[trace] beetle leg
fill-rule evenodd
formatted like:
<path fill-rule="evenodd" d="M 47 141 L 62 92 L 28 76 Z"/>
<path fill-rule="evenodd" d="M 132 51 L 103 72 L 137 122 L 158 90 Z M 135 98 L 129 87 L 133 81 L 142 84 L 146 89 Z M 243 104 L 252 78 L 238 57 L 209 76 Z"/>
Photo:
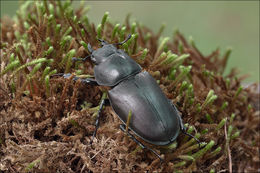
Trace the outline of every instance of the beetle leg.
<path fill-rule="evenodd" d="M 108 99 L 107 98 L 103 98 L 105 99 L 102 99 L 98 110 L 97 117 L 95 124 L 95 130 L 92 136 L 92 138 L 90 142 L 90 144 L 92 144 L 94 139 L 96 136 L 97 131 L 99 127 L 99 124 L 101 112 L 104 105 L 108 103 Z"/>
<path fill-rule="evenodd" d="M 97 81 L 95 79 L 91 78 L 82 78 L 75 76 L 74 76 L 72 80 L 74 81 L 81 80 L 79 81 L 85 84 L 96 85 L 98 85 Z M 52 77 L 57 76 L 61 76 L 65 78 L 66 79 L 68 78 L 73 74 L 69 73 L 64 73 L 66 74 L 62 73 L 58 73 L 51 76 Z"/>
<path fill-rule="evenodd" d="M 183 124 L 182 119 L 179 114 L 177 109 L 174 104 L 170 101 L 170 102 L 175 110 L 176 110 L 180 125 L 180 128 L 182 132 L 183 133 L 188 136 L 195 139 L 196 141 L 199 145 L 200 148 L 200 141 L 194 136 L 186 132 L 186 129 L 184 125 Z"/>
<path fill-rule="evenodd" d="M 129 134 L 130 129 L 128 129 L 127 133 L 126 130 L 126 128 L 124 124 L 120 124 L 120 129 L 124 132 L 126 132 L 133 141 L 137 143 L 142 149 L 147 149 L 154 153 L 160 160 L 162 163 L 163 161 L 163 160 L 157 152 L 141 143 L 141 142 L 134 137 L 130 132 Z"/>
<path fill-rule="evenodd" d="M 81 61 L 85 62 L 91 55 L 89 55 L 84 58 L 78 58 L 74 57 L 73 56 L 72 61 Z"/>

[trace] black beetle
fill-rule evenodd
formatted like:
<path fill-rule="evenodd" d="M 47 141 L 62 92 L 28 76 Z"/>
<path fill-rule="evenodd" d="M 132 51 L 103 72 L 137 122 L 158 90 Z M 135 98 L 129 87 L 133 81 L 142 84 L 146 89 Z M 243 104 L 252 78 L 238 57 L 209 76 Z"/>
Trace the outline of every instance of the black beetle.
<path fill-rule="evenodd" d="M 89 78 L 82 79 L 74 76 L 73 80 L 81 80 L 83 83 L 95 85 L 109 86 L 112 88 L 108 92 L 108 96 L 109 102 L 115 112 L 123 123 L 119 126 L 122 131 L 126 132 L 126 124 L 130 110 L 132 115 L 127 133 L 130 137 L 144 149 L 145 148 L 153 152 L 162 160 L 162 158 L 152 149 L 144 145 L 139 141 L 130 133 L 131 131 L 137 136 L 149 143 L 160 146 L 168 145 L 174 142 L 179 135 L 180 131 L 189 136 L 195 138 L 199 144 L 199 142 L 196 138 L 189 134 L 187 134 L 177 109 L 172 102 L 168 99 L 160 88 L 155 79 L 147 72 L 142 70 L 141 66 L 122 50 L 116 48 L 116 45 L 121 45 L 130 39 L 131 35 L 129 35 L 123 42 L 112 44 L 110 44 L 103 40 L 99 39 L 102 47 L 94 51 L 89 43 L 88 45 L 88 49 L 91 54 L 85 58 L 82 59 L 78 58 L 73 58 L 74 61 L 81 60 L 85 61 L 90 57 L 92 62 L 95 64 L 94 71 L 94 75 L 95 79 Z M 96 122 L 96 126 L 91 143 L 96 134 L 99 124 L 100 113 L 106 101 L 102 100 L 100 105 Z M 71 73 L 64 74 L 60 73 L 55 75 L 63 75 L 64 79 L 70 77 Z"/>

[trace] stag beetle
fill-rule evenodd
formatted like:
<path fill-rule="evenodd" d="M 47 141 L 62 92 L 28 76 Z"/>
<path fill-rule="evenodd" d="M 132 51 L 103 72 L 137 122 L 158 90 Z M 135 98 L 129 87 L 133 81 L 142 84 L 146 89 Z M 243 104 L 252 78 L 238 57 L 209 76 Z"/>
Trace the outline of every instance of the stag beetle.
<path fill-rule="evenodd" d="M 110 86 L 111 88 L 108 92 L 108 100 L 113 109 L 123 124 L 120 125 L 120 129 L 128 134 L 132 140 L 133 140 L 143 148 L 149 150 L 162 160 L 159 154 L 152 149 L 144 145 L 138 140 L 136 139 L 134 135 L 151 144 L 162 146 L 168 145 L 174 142 L 178 136 L 180 132 L 194 138 L 199 144 L 199 141 L 193 136 L 187 133 L 177 109 L 173 103 L 168 99 L 160 88 L 155 79 L 146 71 L 142 71 L 141 66 L 137 63 L 127 54 L 122 49 L 117 49 L 116 45 L 121 45 L 128 41 L 131 37 L 130 34 L 123 42 L 111 44 L 107 43 L 105 40 L 99 39 L 102 47 L 94 51 L 89 43 L 88 45 L 88 49 L 91 54 L 85 58 L 73 58 L 74 62 L 80 60 L 85 61 L 90 57 L 91 61 L 95 64 L 94 69 L 94 75 L 95 79 L 91 78 L 84 78 L 74 77 L 73 80 L 80 80 L 82 83 L 94 85 Z M 101 101 L 95 125 L 95 130 L 91 142 L 92 143 L 98 129 L 101 110 L 105 103 L 105 99 Z M 126 130 L 126 123 L 129 115 L 129 111 L 132 111 L 132 116 L 129 125 L 129 130 Z M 55 74 L 66 78 L 71 77 L 70 73 L 65 74 L 64 73 Z"/>

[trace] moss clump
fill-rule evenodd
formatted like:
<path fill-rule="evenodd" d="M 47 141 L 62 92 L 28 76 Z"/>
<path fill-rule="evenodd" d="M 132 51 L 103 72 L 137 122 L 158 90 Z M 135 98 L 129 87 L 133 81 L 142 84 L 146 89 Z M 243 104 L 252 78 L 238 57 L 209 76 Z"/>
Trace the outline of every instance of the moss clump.
<path fill-rule="evenodd" d="M 172 41 L 169 37 L 161 38 L 162 27 L 157 34 L 136 22 L 130 24 L 128 20 L 123 24 L 118 24 L 108 21 L 108 13 L 105 13 L 100 25 L 96 26 L 92 24 L 86 14 L 88 10 L 82 6 L 76 10 L 72 9 L 70 1 L 63 2 L 59 1 L 39 2 L 28 1 L 23 4 L 14 19 L 5 18 L 1 19 L 0 123 L 0 170 L 14 172 L 88 172 L 142 172 L 146 171 L 173 172 L 205 171 L 210 172 L 225 170 L 239 172 L 259 170 L 259 158 L 257 154 L 259 150 L 259 114 L 253 106 L 260 94 L 253 92 L 253 85 L 245 89 L 241 86 L 241 80 L 233 69 L 226 77 L 223 73 L 231 50 L 229 50 L 221 57 L 218 50 L 207 56 L 202 55 L 192 39 L 189 43 L 177 30 Z M 175 143 L 165 148 L 152 147 L 165 156 L 166 162 L 161 164 L 158 158 L 151 153 L 142 150 L 119 129 L 119 120 L 110 107 L 104 107 L 101 124 L 92 146 L 89 145 L 94 128 L 95 117 L 99 103 L 103 93 L 108 88 L 102 87 L 84 86 L 78 82 L 73 82 L 70 78 L 66 80 L 56 77 L 50 77 L 56 73 L 73 73 L 83 77 L 93 77 L 93 64 L 88 61 L 83 64 L 72 62 L 72 56 L 83 58 L 88 56 L 87 43 L 91 44 L 95 50 L 100 46 L 96 38 L 101 38 L 113 43 L 122 41 L 128 34 L 132 34 L 132 38 L 121 47 L 147 71 L 151 73 L 165 93 L 177 106 L 189 131 L 202 141 L 202 148 L 192 139 L 180 135 Z"/>

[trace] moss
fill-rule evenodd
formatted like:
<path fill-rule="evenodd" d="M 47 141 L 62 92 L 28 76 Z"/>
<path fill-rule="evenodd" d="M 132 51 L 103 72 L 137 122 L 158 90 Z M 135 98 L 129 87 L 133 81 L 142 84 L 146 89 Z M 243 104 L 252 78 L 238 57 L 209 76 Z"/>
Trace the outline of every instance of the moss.
<path fill-rule="evenodd" d="M 169 37 L 160 37 L 166 25 L 162 25 L 157 35 L 148 28 L 140 25 L 137 21 L 130 24 L 127 16 L 126 23 L 116 24 L 108 20 L 109 12 L 105 13 L 100 24 L 96 27 L 87 16 L 88 9 L 83 5 L 76 9 L 72 9 L 70 1 L 49 1 L 37 2 L 29 1 L 22 4 L 14 19 L 5 18 L 1 19 L 0 121 L 0 144 L 2 149 L 0 153 L 0 170 L 4 171 L 19 172 L 29 171 L 36 172 L 88 172 L 143 172 L 147 170 L 162 172 L 183 172 L 198 171 L 217 172 L 222 170 L 245 171 L 255 171 L 259 169 L 259 160 L 256 155 L 259 150 L 259 136 L 256 132 L 259 128 L 259 114 L 253 106 L 258 100 L 259 94 L 253 91 L 254 85 L 246 89 L 241 86 L 241 80 L 234 70 L 224 77 L 223 72 L 231 52 L 230 48 L 222 57 L 218 50 L 206 56 L 201 53 L 192 39 L 188 42 L 180 32 L 176 31 L 173 38 Z M 137 62 L 156 79 L 169 99 L 173 101 L 179 110 L 189 132 L 193 134 L 202 141 L 201 149 L 194 139 L 190 139 L 181 135 L 171 146 L 160 148 L 148 145 L 163 155 L 166 161 L 161 164 L 158 158 L 151 153 L 142 150 L 119 129 L 120 121 L 110 107 L 104 107 L 101 124 L 92 146 L 89 144 L 94 130 L 94 124 L 96 112 L 103 94 L 109 88 L 103 87 L 84 86 L 77 82 L 73 82 L 71 77 L 65 80 L 59 77 L 51 77 L 57 73 L 73 73 L 83 77 L 93 77 L 93 65 L 89 60 L 84 63 L 71 61 L 73 57 L 83 58 L 90 54 L 87 49 L 88 42 L 96 49 L 100 46 L 97 38 L 101 38 L 113 43 L 119 42 L 125 39 L 128 34 L 133 34 L 132 38 L 121 47 Z"/>

